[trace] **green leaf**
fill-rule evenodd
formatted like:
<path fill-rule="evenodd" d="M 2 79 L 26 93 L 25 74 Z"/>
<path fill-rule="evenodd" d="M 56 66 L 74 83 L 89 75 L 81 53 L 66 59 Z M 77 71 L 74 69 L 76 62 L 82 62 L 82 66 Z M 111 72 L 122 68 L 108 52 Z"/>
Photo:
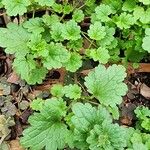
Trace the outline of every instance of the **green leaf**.
<path fill-rule="evenodd" d="M 120 97 L 125 95 L 127 91 L 127 87 L 125 83 L 123 83 L 123 81 L 126 76 L 125 69 L 123 66 L 119 65 L 114 65 L 110 66 L 107 70 L 103 65 L 98 65 L 100 66 L 96 67 L 94 71 L 91 71 L 87 77 L 85 77 L 85 85 L 88 89 L 88 93 L 89 92 L 95 96 L 103 105 L 109 106 L 109 105 L 113 107 L 117 104 L 120 104 L 122 101 L 122 97 Z"/>
<path fill-rule="evenodd" d="M 109 5 L 101 4 L 101 5 L 96 7 L 95 11 L 97 19 L 98 19 L 102 22 L 107 22 L 111 20 L 108 16 L 113 13 L 111 7 Z"/>
<path fill-rule="evenodd" d="M 106 34 L 104 38 L 102 40 L 98 41 L 97 42 L 98 45 L 102 47 L 105 47 L 109 45 L 114 45 L 111 43 L 115 40 L 114 36 L 115 32 L 115 28 L 110 27 L 112 28 L 106 26 L 105 28 L 106 32 Z"/>
<path fill-rule="evenodd" d="M 132 12 L 136 6 L 136 0 L 131 0 L 133 1 L 129 0 L 126 0 L 123 4 L 122 10 L 125 11 L 127 11 Z"/>
<path fill-rule="evenodd" d="M 101 40 L 105 37 L 106 33 L 105 31 L 105 27 L 103 26 L 102 25 L 100 22 L 95 22 L 95 23 L 90 25 L 90 29 L 88 30 L 88 34 L 91 39 L 96 40 Z"/>
<path fill-rule="evenodd" d="M 134 144 L 133 145 L 133 150 L 138 150 L 136 149 L 141 150 L 148 150 L 147 146 L 141 143 L 136 143 Z"/>
<path fill-rule="evenodd" d="M 60 84 L 56 84 L 52 86 L 51 90 L 50 90 L 52 95 L 56 97 L 63 97 L 64 93 L 63 90 L 63 86 Z"/>
<path fill-rule="evenodd" d="M 80 98 L 81 96 L 81 91 L 82 93 L 81 87 L 77 86 L 79 85 L 73 84 L 75 85 L 69 84 L 71 85 L 64 86 L 64 92 L 65 96 L 71 99 L 74 99 L 75 100 Z"/>
<path fill-rule="evenodd" d="M 136 6 L 133 13 L 134 18 L 137 20 L 141 18 L 142 18 L 142 17 L 144 14 L 144 8 L 139 6 Z"/>
<path fill-rule="evenodd" d="M 63 64 L 64 63 L 68 61 L 70 57 L 70 54 L 62 44 L 58 43 L 54 44 L 52 41 L 48 46 L 48 50 L 49 52 L 48 56 L 43 59 L 43 63 L 44 67 L 46 67 L 48 69 L 57 68 L 61 68 Z"/>
<path fill-rule="evenodd" d="M 126 150 L 137 150 L 137 148 L 140 150 L 148 150 L 149 148 L 147 143 L 149 142 L 150 136 L 149 134 L 147 134 L 143 133 L 138 130 L 135 130 L 130 136 L 131 145 L 130 143 L 129 147 L 131 147 Z"/>
<path fill-rule="evenodd" d="M 73 6 L 68 4 L 69 5 L 64 5 L 63 9 L 63 13 L 66 14 L 70 14 L 73 10 Z"/>
<path fill-rule="evenodd" d="M 76 22 L 80 22 L 84 20 L 84 14 L 82 10 L 75 10 L 73 13 L 72 17 L 74 21 L 75 20 Z"/>
<path fill-rule="evenodd" d="M 80 29 L 80 25 L 79 27 L 76 22 L 73 20 L 71 20 L 67 22 L 64 26 L 63 30 L 62 31 L 62 37 L 63 35 L 64 39 L 71 40 L 77 40 L 81 38 L 80 31 L 81 33 Z"/>
<path fill-rule="evenodd" d="M 44 6 L 52 6 L 55 2 L 55 0 L 35 0 L 36 3 L 37 1 L 39 5 Z"/>
<path fill-rule="evenodd" d="M 47 15 L 47 14 L 42 17 L 44 18 L 42 18 L 44 23 L 48 26 L 50 26 L 54 24 L 59 22 L 59 17 L 56 15 Z"/>
<path fill-rule="evenodd" d="M 106 109 L 101 106 L 97 107 L 99 108 L 97 109 L 90 104 L 88 103 L 84 104 L 80 103 L 76 103 L 75 105 L 74 103 L 72 110 L 74 114 L 71 120 L 74 126 L 74 141 L 75 139 L 74 145 L 79 149 L 89 149 L 89 145 L 86 140 L 87 140 L 88 136 L 89 136 L 89 132 L 93 129 L 94 125 L 99 124 L 101 125 L 104 120 L 105 120 L 109 123 L 113 122 L 112 121 L 112 119 L 110 115 Z"/>
<path fill-rule="evenodd" d="M 52 6 L 53 10 L 58 13 L 62 13 L 63 11 L 63 6 L 60 4 L 54 3 Z"/>
<path fill-rule="evenodd" d="M 80 103 L 77 103 L 73 105 L 72 110 L 74 114 L 73 118 L 72 116 L 72 121 L 74 125 L 77 130 L 85 132 L 92 129 L 94 124 L 100 124 L 105 120 L 107 120 L 110 124 L 112 121 L 112 119 L 108 111 L 104 107 L 100 106 L 99 106 L 97 110 L 94 106 L 93 108 L 92 105 L 88 103 L 84 104 Z"/>
<path fill-rule="evenodd" d="M 101 47 L 97 49 L 89 49 L 87 53 L 87 56 L 91 58 L 95 61 L 99 61 L 100 63 L 105 64 L 107 63 L 110 57 L 108 50 L 104 48 Z"/>
<path fill-rule="evenodd" d="M 69 60 L 68 61 L 64 63 L 64 66 L 67 68 L 65 69 L 71 72 L 76 72 L 82 65 L 82 60 L 80 59 L 82 59 L 81 55 L 75 52 L 72 52 Z"/>
<path fill-rule="evenodd" d="M 136 20 L 138 20 L 138 19 L 144 24 L 148 24 L 150 21 L 149 14 L 150 16 L 150 8 L 149 8 L 145 10 L 144 9 L 143 7 L 137 6 L 134 10 L 133 15 Z"/>
<path fill-rule="evenodd" d="M 150 28 L 146 28 L 145 30 L 145 34 L 149 36 L 150 36 Z"/>
<path fill-rule="evenodd" d="M 7 26 L 7 28 L 0 28 L 0 36 L 1 34 L 0 42 L 0 46 L 6 48 L 5 51 L 6 53 L 11 54 L 15 54 L 16 56 L 20 56 L 24 57 L 29 51 L 29 49 L 27 45 L 27 43 L 29 40 L 31 34 L 26 31 L 22 26 L 19 26 L 13 23 L 9 23 Z"/>
<path fill-rule="evenodd" d="M 150 28 L 148 28 L 145 30 L 145 34 L 146 34 L 144 38 L 143 39 L 142 48 L 150 53 L 150 49 L 149 45 L 150 41 Z"/>
<path fill-rule="evenodd" d="M 108 110 L 112 115 L 115 120 L 119 120 L 119 114 L 120 116 L 119 111 L 119 110 L 117 106 L 113 107 L 108 106 L 107 108 Z"/>
<path fill-rule="evenodd" d="M 2 0 L 0 0 L 0 8 L 3 8 Z"/>
<path fill-rule="evenodd" d="M 38 18 L 33 18 L 28 20 L 30 21 L 25 21 L 27 22 L 23 23 L 23 27 L 28 29 L 29 32 L 32 32 L 38 34 L 44 32 L 43 24 L 42 19 L 37 17 Z"/>
<path fill-rule="evenodd" d="M 39 98 L 36 99 L 34 99 L 30 105 L 31 108 L 36 111 L 41 111 L 41 110 L 43 107 L 45 102 L 43 102 L 45 101 Z"/>
<path fill-rule="evenodd" d="M 79 50 L 80 52 L 80 50 L 83 46 L 83 40 L 82 39 L 78 39 L 80 40 L 72 41 L 71 40 L 67 43 L 67 47 L 70 49 L 72 49 L 78 52 Z"/>
<path fill-rule="evenodd" d="M 92 6 L 95 2 L 97 0 L 85 0 L 85 5 L 90 6 Z"/>
<path fill-rule="evenodd" d="M 23 57 L 18 57 L 14 60 L 13 65 L 14 70 L 15 68 L 16 73 L 20 75 L 21 77 L 21 79 L 23 79 L 27 81 L 28 80 L 31 73 L 33 69 L 36 69 L 36 63 L 32 56 L 28 56 L 27 58 Z"/>
<path fill-rule="evenodd" d="M 138 124 L 143 128 L 149 131 L 150 131 L 150 117 L 149 119 L 150 115 L 150 109 L 147 107 L 143 107 L 145 106 L 141 107 L 137 107 L 134 112 L 135 112 L 136 115 L 139 121 Z"/>
<path fill-rule="evenodd" d="M 137 1 L 141 2 L 145 5 L 150 5 L 150 0 L 139 0 Z"/>
<path fill-rule="evenodd" d="M 22 15 L 27 12 L 27 7 L 31 4 L 30 0 L 3 0 L 2 3 L 5 7 L 6 11 L 9 16 L 15 16 L 19 14 L 20 15 Z"/>
<path fill-rule="evenodd" d="M 105 121 L 100 125 L 95 125 L 94 127 L 90 132 L 90 134 L 88 138 L 87 139 L 87 143 L 91 144 L 90 145 L 89 148 L 95 150 L 114 150 L 112 149 L 120 150 L 125 148 L 126 146 L 126 142 L 125 138 L 126 138 L 125 130 L 121 127 L 118 126 L 120 125 L 114 124 L 115 125 L 105 122 Z"/>
<path fill-rule="evenodd" d="M 149 131 L 150 131 L 150 118 L 144 118 L 146 119 L 142 122 L 141 126 L 145 129 Z"/>
<path fill-rule="evenodd" d="M 141 13 L 140 21 L 144 24 L 148 24 L 150 21 L 150 17 L 149 19 L 150 13 L 150 9 L 149 7 L 146 11 L 142 12 Z"/>
<path fill-rule="evenodd" d="M 51 36 L 56 42 L 59 41 L 63 41 L 64 39 L 62 36 L 63 24 L 62 24 L 58 22 L 58 23 L 53 24 L 51 27 L 51 32 L 50 30 Z"/>
<path fill-rule="evenodd" d="M 40 84 L 42 83 L 43 79 L 45 79 L 46 75 L 48 72 L 48 70 L 47 69 L 43 67 L 38 67 L 40 68 L 33 69 L 31 73 L 29 74 L 29 78 L 27 79 L 26 80 L 28 84 L 33 85 L 37 83 Z"/>
<path fill-rule="evenodd" d="M 119 15 L 121 16 L 115 16 L 115 22 L 118 28 L 119 27 L 121 29 L 127 29 L 131 27 L 131 24 L 132 26 L 135 22 L 134 17 L 130 14 L 126 14 L 128 13 L 124 12 Z"/>
<path fill-rule="evenodd" d="M 109 5 L 111 8 L 113 12 L 113 14 L 114 14 L 119 11 L 122 7 L 122 0 L 114 0 L 116 1 L 108 0 L 102 0 L 103 3 Z"/>
<path fill-rule="evenodd" d="M 47 57 L 48 53 L 48 50 L 46 41 L 43 39 L 42 40 L 42 35 L 40 34 L 32 34 L 30 38 L 30 40 L 27 44 L 28 46 L 31 50 L 31 52 L 35 58 L 40 57 L 40 56 Z"/>
<path fill-rule="evenodd" d="M 66 105 L 63 101 L 58 99 L 53 98 L 45 101 L 44 105 L 40 111 L 39 113 L 35 113 L 29 118 L 29 122 L 31 126 L 29 128 L 25 129 L 23 133 L 23 137 L 21 139 L 21 143 L 25 148 L 29 148 L 32 150 L 40 150 L 44 148 L 47 150 L 51 149 L 52 150 L 62 149 L 65 148 L 66 140 L 65 140 L 68 134 L 68 130 L 67 127 L 61 120 L 66 114 Z"/>

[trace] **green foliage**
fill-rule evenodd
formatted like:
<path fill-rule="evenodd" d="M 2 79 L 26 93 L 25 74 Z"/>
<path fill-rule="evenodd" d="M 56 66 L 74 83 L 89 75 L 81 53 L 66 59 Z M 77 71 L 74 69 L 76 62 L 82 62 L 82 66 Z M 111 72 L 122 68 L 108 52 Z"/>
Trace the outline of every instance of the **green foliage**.
<path fill-rule="evenodd" d="M 125 139 L 126 135 L 126 129 L 117 125 L 112 123 L 112 119 L 110 114 L 104 107 L 100 106 L 98 108 L 92 107 L 92 105 L 88 103 L 85 104 L 79 103 L 74 104 L 72 108 L 72 113 L 66 116 L 67 111 L 65 101 L 64 103 L 62 99 L 52 98 L 44 101 L 44 102 L 40 99 L 34 100 L 32 105 L 35 109 L 39 111 L 38 113 L 34 113 L 29 119 L 31 126 L 24 131 L 21 140 L 22 145 L 27 148 L 40 150 L 43 148 L 48 149 L 50 148 L 54 150 L 59 149 L 63 149 L 67 144 L 71 147 L 74 147 L 80 149 L 93 149 L 114 149 L 114 148 L 119 150 L 125 148 L 127 143 Z M 69 125 L 69 130 L 67 129 Z M 64 118 L 64 121 L 61 120 Z M 37 108 L 36 106 L 37 103 Z"/>
<path fill-rule="evenodd" d="M 55 3 L 52 7 L 54 11 L 58 13 L 62 13 L 63 11 L 63 6 L 60 4 Z"/>
<path fill-rule="evenodd" d="M 149 108 L 145 107 L 137 107 L 135 111 L 136 116 L 138 119 L 137 125 L 141 127 L 146 130 L 150 131 L 150 112 Z"/>
<path fill-rule="evenodd" d="M 59 41 L 63 41 L 64 39 L 62 36 L 63 25 L 61 23 L 57 22 L 57 23 L 52 24 L 51 28 L 51 32 L 49 33 L 51 33 L 51 37 L 57 42 Z"/>
<path fill-rule="evenodd" d="M 36 63 L 34 59 L 33 61 L 33 57 L 29 55 L 26 59 L 25 57 L 20 58 L 20 57 L 15 59 L 13 63 L 13 66 L 16 71 L 21 77 L 21 78 L 25 80 L 30 84 L 33 85 L 31 84 L 41 83 L 42 81 L 45 77 L 47 72 L 46 68 L 40 67 L 40 69 L 37 65 L 36 67 Z"/>
<path fill-rule="evenodd" d="M 122 10 L 125 11 L 127 11 L 132 12 L 136 6 L 136 0 L 130 1 L 131 0 L 126 0 L 123 4 Z"/>
<path fill-rule="evenodd" d="M 0 0 L 0 8 L 3 8 L 2 0 Z"/>
<path fill-rule="evenodd" d="M 96 17 L 97 19 L 103 22 L 107 22 L 111 20 L 110 19 L 108 16 L 113 13 L 111 7 L 107 5 L 103 4 L 101 5 L 95 8 L 97 9 L 95 9 Z"/>
<path fill-rule="evenodd" d="M 66 14 L 70 14 L 73 10 L 73 9 L 72 5 L 64 5 L 63 9 L 63 13 Z"/>
<path fill-rule="evenodd" d="M 127 86 L 123 82 L 126 76 L 125 69 L 123 66 L 115 64 L 106 68 L 103 64 L 110 64 L 114 62 L 120 63 L 123 61 L 137 63 L 144 59 L 149 59 L 147 54 L 149 53 L 150 33 L 149 27 L 150 19 L 150 0 L 123 0 L 106 0 L 98 1 L 94 0 L 78 1 L 77 0 L 71 1 L 37 0 L 0 0 L 0 7 L 6 10 L 6 14 L 18 19 L 18 24 L 14 23 L 9 23 L 6 28 L 0 28 L 0 47 L 5 48 L 5 53 L 13 55 L 13 69 L 19 76 L 29 84 L 33 85 L 42 83 L 50 69 L 66 68 L 67 72 L 66 79 L 64 85 L 54 85 L 50 90 L 52 98 L 46 100 L 40 99 L 34 99 L 30 106 L 35 112 L 30 116 L 29 121 L 30 126 L 24 131 L 21 140 L 22 145 L 27 149 L 36 150 L 40 150 L 44 149 L 49 150 L 65 149 L 98 150 L 135 150 L 137 149 L 146 150 L 150 149 L 150 138 L 148 132 L 150 131 L 149 108 L 137 108 L 135 111 L 137 118 L 137 122 L 136 131 L 132 128 L 125 128 L 113 123 L 115 118 L 118 123 L 119 113 L 119 109 L 118 105 L 122 103 L 122 97 L 127 93 Z M 98 66 L 86 76 L 84 86 L 83 83 L 83 78 L 75 78 L 80 76 L 80 69 L 88 68 L 96 65 Z M 0 101 L 1 113 L 4 114 L 6 109 L 6 103 Z M 19 109 L 29 107 L 25 101 L 18 105 Z M 7 105 L 8 114 L 13 112 L 12 105 Z M 38 10 L 45 10 L 37 15 Z M 2 101 L 7 99 L 3 95 Z M 23 16 L 27 17 L 22 22 Z M 4 122 L 5 125 L 7 119 L 5 117 Z M 9 100 L 8 104 L 12 104 Z M 75 71 L 75 76 L 73 77 Z"/>
<path fill-rule="evenodd" d="M 116 124 L 114 125 L 110 124 L 106 122 L 103 122 L 102 125 L 95 125 L 93 129 L 90 131 L 90 135 L 87 139 L 87 143 L 91 144 L 90 145 L 89 148 L 92 149 L 98 150 L 100 149 L 104 150 L 117 149 L 119 150 L 126 146 L 126 142 L 125 144 L 124 139 L 120 138 L 123 136 L 124 138 L 125 134 L 125 131 L 120 127 Z"/>
<path fill-rule="evenodd" d="M 65 96 L 71 99 L 79 99 L 81 96 L 81 89 L 78 85 L 74 84 L 75 85 L 70 84 L 70 85 L 65 86 L 63 90 L 64 90 Z"/>
<path fill-rule="evenodd" d="M 82 91 L 80 87 L 76 84 L 70 84 L 65 86 L 59 85 L 61 84 L 58 84 L 54 85 L 51 89 L 51 94 L 56 97 L 63 97 L 65 94 L 65 98 L 66 97 L 70 99 L 74 99 L 75 100 L 81 98 L 81 93 Z"/>
<path fill-rule="evenodd" d="M 92 58 L 94 61 L 98 61 L 103 64 L 106 64 L 108 61 L 110 57 L 109 53 L 107 49 L 103 48 L 99 47 L 101 48 L 95 49 L 90 49 L 86 51 L 88 52 L 86 52 L 88 57 Z"/>
<path fill-rule="evenodd" d="M 75 10 L 73 13 L 72 19 L 73 18 L 76 22 L 80 22 L 84 20 L 84 14 L 82 10 Z"/>
<path fill-rule="evenodd" d="M 0 42 L 0 46 L 7 48 L 5 49 L 6 53 L 13 54 L 17 55 L 18 57 L 20 56 L 24 56 L 29 52 L 29 48 L 28 48 L 26 43 L 27 43 L 29 39 L 31 34 L 26 31 L 22 26 L 19 26 L 13 23 L 9 23 L 7 26 L 7 30 L 6 28 L 0 28 L 0 36 L 1 34 Z"/>
<path fill-rule="evenodd" d="M 147 56 L 149 49 L 148 45 L 149 41 L 149 34 L 147 33 L 149 21 L 150 8 L 147 7 L 149 2 L 150 1 L 132 1 L 132 3 L 128 0 L 123 2 L 120 0 L 115 1 L 103 0 L 101 4 L 94 1 L 84 1 L 82 6 L 79 1 L 75 6 L 75 3 L 67 3 L 65 2 L 61 3 L 53 1 L 47 1 L 44 0 L 40 1 L 35 0 L 33 1 L 24 0 L 14 1 L 11 3 L 6 0 L 2 0 L 8 16 L 12 6 L 14 8 L 11 15 L 21 15 L 28 11 L 33 11 L 33 17 L 17 25 L 13 23 L 9 23 L 6 28 L 1 28 L 0 31 L 1 36 L 0 41 L 0 46 L 5 48 L 5 52 L 9 54 L 15 54 L 15 58 L 13 67 L 20 76 L 30 84 L 42 83 L 42 81 L 45 77 L 49 69 L 55 69 L 64 67 L 71 72 L 76 72 L 80 67 L 81 69 L 84 60 L 91 59 L 100 63 L 105 64 L 111 62 L 117 62 L 123 60 L 120 57 L 120 50 L 124 50 L 125 60 L 137 63 Z M 34 17 L 34 9 L 42 9 L 47 8 L 47 13 L 41 17 Z M 85 24 L 81 21 L 86 21 L 87 14 L 91 19 L 90 27 L 85 30 L 82 25 Z M 22 70 L 24 68 L 17 66 L 18 63 L 25 67 L 26 72 Z M 89 47 L 85 46 L 87 45 L 86 40 L 88 40 Z M 81 9 L 76 7 L 81 5 Z M 67 18 L 68 16 L 72 16 L 72 18 Z M 35 73 L 38 74 L 36 78 Z M 147 6 L 143 6 L 142 4 L 147 5 Z"/>
<path fill-rule="evenodd" d="M 33 100 L 30 106 L 33 110 L 38 111 L 40 111 L 42 108 L 44 104 L 44 101 L 42 99 L 36 98 L 38 99 Z"/>
<path fill-rule="evenodd" d="M 53 0 L 42 0 L 38 1 L 40 0 L 36 0 L 34 1 L 39 3 L 39 5 L 44 6 L 52 6 L 53 5 L 55 1 Z"/>
<path fill-rule="evenodd" d="M 126 142 L 123 137 L 125 137 L 125 129 L 122 128 L 117 125 L 111 123 L 112 121 L 110 116 L 106 109 L 102 107 L 101 106 L 96 109 L 89 104 L 85 104 L 77 103 L 73 106 L 73 111 L 74 115 L 72 118 L 73 125 L 75 126 L 74 133 L 75 143 L 78 149 L 92 149 L 92 150 L 96 149 L 96 150 L 100 149 L 104 150 L 108 149 L 122 149 L 126 146 Z"/>
<path fill-rule="evenodd" d="M 114 106 L 117 104 L 120 104 L 122 100 L 122 97 L 120 97 L 125 95 L 127 91 L 127 87 L 125 83 L 123 83 L 123 81 L 126 76 L 125 69 L 123 66 L 119 65 L 113 65 L 106 69 L 104 66 L 100 65 L 98 67 L 97 66 L 93 72 L 92 70 L 86 78 L 85 76 L 85 85 L 88 89 L 88 93 L 89 92 L 94 95 L 94 97 L 98 99 L 103 105 L 109 106 L 109 105 L 113 107 Z"/>
<path fill-rule="evenodd" d="M 27 5 L 28 7 L 31 3 L 30 0 L 2 0 L 2 4 L 4 5 L 7 10 L 7 14 L 11 16 L 16 16 L 17 14 L 22 15 L 27 12 Z"/>
<path fill-rule="evenodd" d="M 66 62 L 65 61 L 64 65 L 66 68 L 66 70 L 69 70 L 71 72 L 76 72 L 82 65 L 82 59 L 81 55 L 77 54 L 79 53 L 73 52 L 75 53 L 71 53 L 70 59 Z"/>
<path fill-rule="evenodd" d="M 64 39 L 71 40 L 77 40 L 81 38 L 80 32 L 80 28 L 74 20 L 71 20 L 67 22 L 64 27 L 62 31 L 62 35 Z"/>
<path fill-rule="evenodd" d="M 23 27 L 28 29 L 29 32 L 32 32 L 37 34 L 40 33 L 44 32 L 43 24 L 42 23 L 42 19 L 40 18 L 33 18 L 23 24 Z"/>
<path fill-rule="evenodd" d="M 63 90 L 63 86 L 60 84 L 57 84 L 53 85 L 53 86 L 50 91 L 51 91 L 51 94 L 56 97 L 63 97 L 64 93 Z"/>
<path fill-rule="evenodd" d="M 121 29 L 127 29 L 131 27 L 131 25 L 135 24 L 134 23 L 134 19 L 132 15 L 130 14 L 126 14 L 128 13 L 124 12 L 119 15 L 121 16 L 116 16 L 115 19 L 114 19 L 117 26 L 118 27 Z"/>
<path fill-rule="evenodd" d="M 141 133 L 139 130 L 136 130 L 131 132 L 132 133 L 129 139 L 128 148 L 127 150 L 134 150 L 138 149 L 143 150 L 149 150 L 150 146 L 150 135 L 145 133 Z"/>
<path fill-rule="evenodd" d="M 54 14 L 50 15 L 44 14 L 46 15 L 43 15 L 42 19 L 44 23 L 48 26 L 50 26 L 54 24 L 59 22 L 59 17 L 56 15 L 52 15 Z"/>
<path fill-rule="evenodd" d="M 68 61 L 70 57 L 70 53 L 67 50 L 63 45 L 59 43 L 55 43 L 51 42 L 48 46 L 48 54 L 43 61 L 44 68 L 45 66 L 48 69 L 57 68 L 61 68 L 63 64 L 64 63 Z"/>
<path fill-rule="evenodd" d="M 57 99 L 53 98 L 45 101 L 45 102 L 39 113 L 34 113 L 34 115 L 30 117 L 29 121 L 31 125 L 32 126 L 25 130 L 23 134 L 24 136 L 21 140 L 22 145 L 27 148 L 30 147 L 32 150 L 37 149 L 35 150 L 40 150 L 44 148 L 47 149 L 51 148 L 51 150 L 55 150 L 64 148 L 66 142 L 65 140 L 68 134 L 68 130 L 67 127 L 61 120 L 66 114 L 66 104 L 61 100 L 63 99 Z"/>
<path fill-rule="evenodd" d="M 95 22 L 95 23 L 90 25 L 90 29 L 88 30 L 88 34 L 91 39 L 96 40 L 101 40 L 105 37 L 106 33 L 105 31 L 105 27 L 103 26 L 102 25 L 100 22 Z"/>
<path fill-rule="evenodd" d="M 150 5 L 150 1 L 148 0 L 138 0 L 138 1 L 143 3 L 145 5 Z"/>
<path fill-rule="evenodd" d="M 149 52 L 150 52 L 149 44 L 150 40 L 150 28 L 146 28 L 145 33 L 146 34 L 144 38 L 143 39 L 143 44 L 142 45 L 143 49 Z"/>

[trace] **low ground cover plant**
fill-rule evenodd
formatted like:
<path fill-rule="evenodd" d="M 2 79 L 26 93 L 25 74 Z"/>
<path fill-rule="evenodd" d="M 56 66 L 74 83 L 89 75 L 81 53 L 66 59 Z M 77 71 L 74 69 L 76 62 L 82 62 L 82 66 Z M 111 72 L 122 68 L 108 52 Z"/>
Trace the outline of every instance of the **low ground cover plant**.
<path fill-rule="evenodd" d="M 6 54 L 13 56 L 13 62 L 12 66 L 14 71 L 29 85 L 34 85 L 41 84 L 50 70 L 53 69 L 65 68 L 68 74 L 77 74 L 80 70 L 84 70 L 89 61 L 93 68 L 87 76 L 82 79 L 83 83 L 78 79 L 73 83 L 56 84 L 50 89 L 51 97 L 45 100 L 38 98 L 33 100 L 29 106 L 35 111 L 29 118 L 29 122 L 30 126 L 25 129 L 20 141 L 21 145 L 25 148 L 33 150 L 53 150 L 69 148 L 69 149 L 94 150 L 134 150 L 138 149 L 145 150 L 150 150 L 150 111 L 148 107 L 136 107 L 135 114 L 137 119 L 135 127 L 127 127 L 119 125 L 119 106 L 122 102 L 125 95 L 128 90 L 127 86 L 124 81 L 127 76 L 126 67 L 127 62 L 137 63 L 141 61 L 147 61 L 150 51 L 149 47 L 150 37 L 150 1 L 142 0 L 125 1 L 119 0 L 114 1 L 108 0 L 97 1 L 93 0 L 77 1 L 76 0 L 70 1 L 66 0 L 62 1 L 46 0 L 0 0 L 0 6 L 13 21 L 14 17 L 18 18 L 18 23 L 11 22 L 6 25 L 6 27 L 0 28 L 0 46 L 4 48 Z M 2 119 L 0 125 L 5 123 Z"/>

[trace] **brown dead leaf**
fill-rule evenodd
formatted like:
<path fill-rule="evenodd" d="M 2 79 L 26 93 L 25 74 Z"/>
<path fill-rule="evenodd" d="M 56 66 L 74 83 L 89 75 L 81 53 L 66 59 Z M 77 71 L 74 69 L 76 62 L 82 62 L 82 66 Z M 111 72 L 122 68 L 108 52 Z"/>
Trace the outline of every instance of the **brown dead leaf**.
<path fill-rule="evenodd" d="M 140 87 L 140 94 L 146 98 L 150 98 L 150 87 L 149 87 L 145 84 L 143 83 Z"/>
<path fill-rule="evenodd" d="M 9 76 L 11 77 L 8 77 L 7 82 L 11 83 L 18 84 L 20 80 L 19 76 L 14 72 Z"/>
<path fill-rule="evenodd" d="M 0 89 L 0 96 L 3 96 L 3 89 Z"/>
<path fill-rule="evenodd" d="M 21 145 L 20 146 L 19 140 L 13 140 L 11 141 L 10 142 L 10 150 L 24 150 Z"/>
<path fill-rule="evenodd" d="M 120 120 L 123 125 L 131 125 L 132 123 L 132 119 L 127 116 L 125 116 L 120 119 L 122 120 Z"/>

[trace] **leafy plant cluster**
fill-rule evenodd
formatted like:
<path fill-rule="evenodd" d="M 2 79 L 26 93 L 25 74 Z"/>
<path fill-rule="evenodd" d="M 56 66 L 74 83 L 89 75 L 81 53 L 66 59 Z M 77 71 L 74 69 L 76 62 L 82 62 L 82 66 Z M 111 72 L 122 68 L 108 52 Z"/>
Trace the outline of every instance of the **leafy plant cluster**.
<path fill-rule="evenodd" d="M 4 48 L 6 53 L 14 55 L 13 68 L 27 83 L 32 85 L 37 84 L 41 84 L 49 70 L 63 67 L 70 72 L 75 72 L 82 67 L 83 62 L 89 59 L 100 64 L 84 78 L 84 85 L 80 84 L 58 85 L 54 85 L 51 90 L 52 97 L 46 100 L 36 99 L 31 103 L 31 108 L 36 111 L 29 119 L 30 126 L 23 133 L 21 140 L 21 144 L 26 148 L 33 150 L 49 149 L 54 150 L 65 148 L 87 150 L 87 149 L 96 150 L 121 150 L 125 149 L 132 150 L 139 148 L 146 150 L 150 149 L 149 118 L 149 108 L 137 108 L 135 112 L 138 118 L 138 122 L 136 128 L 126 128 L 113 122 L 119 119 L 118 105 L 122 103 L 122 98 L 127 92 L 127 85 L 123 82 L 126 76 L 126 69 L 121 65 L 113 65 L 106 68 L 105 63 L 123 62 L 138 62 L 147 57 L 149 52 L 150 27 L 149 26 L 150 21 L 149 16 L 150 10 L 149 9 L 150 2 L 147 0 L 124 0 L 126 1 L 118 0 L 114 1 L 108 0 L 102 0 L 101 4 L 93 0 L 79 1 L 73 0 L 72 2 L 64 1 L 60 3 L 56 1 L 52 0 L 1 0 L 1 5 L 9 16 L 23 15 L 33 12 L 32 17 L 19 24 L 9 23 L 6 28 L 0 28 L 0 46 Z M 42 10 L 46 11 L 45 15 L 39 17 L 35 17 L 36 10 Z M 87 28 L 84 26 L 86 18 L 90 20 Z M 85 41 L 88 41 L 88 48 L 85 44 Z"/>
<path fill-rule="evenodd" d="M 137 149 L 146 150 L 150 149 L 150 133 L 149 135 L 150 131 L 150 112 L 149 108 L 141 106 L 135 109 L 135 112 L 137 119 L 136 132 L 133 133 L 131 137 L 129 147 L 130 147 L 129 150 L 131 149 L 135 150 Z M 132 131 L 131 132 L 132 134 Z"/>
<path fill-rule="evenodd" d="M 90 59 L 103 64 L 110 62 L 118 62 L 122 61 L 139 62 L 148 55 L 149 51 L 149 10 L 149 3 L 145 3 L 145 1 L 133 0 L 132 3 L 128 0 L 124 1 L 118 0 L 113 2 L 109 0 L 104 0 L 99 4 L 97 4 L 93 1 L 86 1 L 81 5 L 82 9 L 78 8 L 79 2 L 74 1 L 71 3 L 66 2 L 58 3 L 52 0 L 51 1 L 21 0 L 14 1 L 2 0 L 1 2 L 6 10 L 6 13 L 11 16 L 22 15 L 25 13 L 33 11 L 33 17 L 18 25 L 14 23 L 9 23 L 6 28 L 1 28 L 0 31 L 1 36 L 0 41 L 0 46 L 6 48 L 5 52 L 9 54 L 14 54 L 15 56 L 13 67 L 22 79 L 26 80 L 28 84 L 40 84 L 47 74 L 48 70 L 64 67 L 71 72 L 75 72 L 82 67 L 83 61 Z M 46 9 L 46 14 L 41 17 L 35 17 L 35 13 L 36 9 Z M 91 23 L 88 30 L 84 30 L 84 20 L 86 16 L 90 17 Z M 86 39 L 89 43 L 89 47 L 83 51 Z M 70 16 L 68 20 L 66 16 Z"/>
<path fill-rule="evenodd" d="M 136 128 L 130 128 L 124 127 L 114 123 L 114 119 L 118 121 L 119 113 L 117 107 L 122 101 L 122 96 L 127 92 L 127 87 L 123 81 L 125 77 L 125 68 L 120 65 L 113 65 L 106 69 L 103 65 L 100 65 L 94 69 L 96 70 L 91 71 L 85 79 L 84 85 L 89 93 L 84 93 L 79 85 L 75 84 L 71 84 L 63 86 L 59 84 L 53 85 L 50 91 L 52 95 L 51 99 L 43 100 L 38 98 L 34 100 L 30 105 L 32 109 L 36 111 L 29 119 L 30 127 L 24 130 L 23 135 L 21 139 L 21 144 L 26 148 L 35 149 L 40 150 L 44 148 L 53 150 L 62 149 L 69 147 L 71 149 L 75 148 L 83 150 L 91 149 L 92 150 L 100 150 L 98 149 L 107 150 L 114 149 L 118 150 L 125 149 L 131 150 L 135 150 L 139 147 L 143 150 L 148 150 L 150 147 L 150 135 L 137 126 Z M 138 107 L 135 111 L 137 117 L 140 122 L 138 124 L 142 126 L 141 119 L 139 116 L 139 114 L 143 116 L 142 121 L 145 120 L 144 117 L 148 117 L 150 110 L 147 108 L 143 108 L 142 111 L 147 110 L 145 114 L 141 112 L 141 107 Z M 114 72 L 111 77 L 109 71 Z M 146 119 L 150 121 L 150 117 Z M 146 127 L 149 127 L 148 123 Z"/>

